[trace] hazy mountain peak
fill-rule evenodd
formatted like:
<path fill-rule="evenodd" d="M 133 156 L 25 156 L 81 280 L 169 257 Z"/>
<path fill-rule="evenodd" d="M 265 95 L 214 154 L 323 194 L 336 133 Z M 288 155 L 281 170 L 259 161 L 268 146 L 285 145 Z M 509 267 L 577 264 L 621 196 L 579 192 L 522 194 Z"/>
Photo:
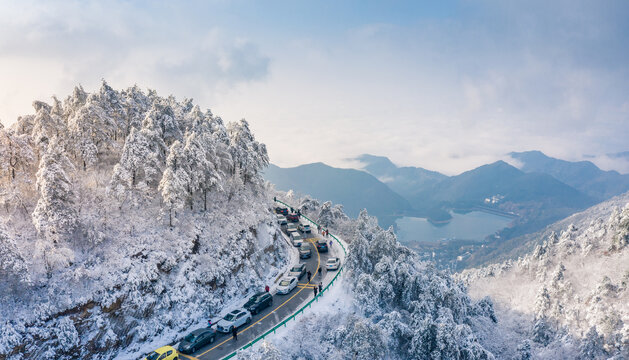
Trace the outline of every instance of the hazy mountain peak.
<path fill-rule="evenodd" d="M 525 172 L 536 172 L 548 174 L 565 183 L 591 196 L 600 200 L 622 193 L 629 190 L 629 175 L 622 175 L 615 171 L 603 171 L 590 161 L 580 161 L 574 162 L 553 158 L 546 155 L 540 151 L 528 151 L 524 152 L 514 152 L 508 153 L 512 158 L 519 162 L 521 170 Z"/>

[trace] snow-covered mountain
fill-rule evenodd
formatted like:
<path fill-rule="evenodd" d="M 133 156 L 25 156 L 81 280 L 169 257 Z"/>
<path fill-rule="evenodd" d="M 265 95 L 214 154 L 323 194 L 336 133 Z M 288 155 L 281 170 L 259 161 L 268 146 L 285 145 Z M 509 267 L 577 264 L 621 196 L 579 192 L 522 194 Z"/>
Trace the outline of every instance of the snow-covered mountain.
<path fill-rule="evenodd" d="M 341 206 L 333 206 L 329 201 L 322 204 L 307 197 L 290 199 L 289 203 L 294 204 L 304 213 L 343 236 L 349 245 L 344 274 L 341 281 L 309 313 L 282 332 L 259 347 L 243 353 L 241 358 L 262 359 L 488 359 L 495 358 L 478 340 L 472 329 L 474 325 L 492 327 L 496 320 L 491 299 L 472 301 L 463 286 L 448 274 L 436 269 L 433 264 L 420 261 L 418 255 L 398 242 L 392 228 L 385 230 L 379 227 L 376 219 L 363 210 L 357 219 L 350 219 L 344 214 Z"/>
<path fill-rule="evenodd" d="M 190 100 L 160 97 L 153 91 L 143 92 L 136 86 L 120 91 L 114 90 L 104 82 L 98 91 L 89 94 L 79 86 L 63 102 L 54 97 L 51 104 L 34 101 L 35 114 L 20 117 L 12 127 L 0 129 L 0 332 L 0 359 L 78 359 L 119 357 L 130 358 L 176 339 L 189 327 L 219 313 L 224 305 L 274 278 L 289 260 L 270 211 L 269 194 L 260 175 L 269 162 L 265 146 L 256 141 L 245 120 L 227 125 L 208 110 L 203 111 Z"/>
<path fill-rule="evenodd" d="M 532 251 L 516 260 L 511 260 L 478 269 L 466 270 L 460 276 L 466 283 L 473 298 L 491 297 L 495 301 L 499 327 L 504 336 L 488 341 L 490 350 L 505 357 L 510 353 L 515 353 L 518 344 L 539 358 L 629 358 L 629 192 L 550 226 L 543 237 L 523 246 L 533 247 Z"/>

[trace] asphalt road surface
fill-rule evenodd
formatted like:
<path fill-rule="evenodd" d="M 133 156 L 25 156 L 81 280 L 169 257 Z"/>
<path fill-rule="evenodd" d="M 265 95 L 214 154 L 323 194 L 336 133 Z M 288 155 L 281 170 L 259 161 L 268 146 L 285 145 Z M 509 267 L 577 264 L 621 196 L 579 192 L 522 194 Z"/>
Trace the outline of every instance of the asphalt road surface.
<path fill-rule="evenodd" d="M 309 284 L 306 275 L 299 279 L 298 286 L 287 295 L 273 294 L 273 304 L 260 313 L 253 316 L 251 323 L 241 326 L 238 330 L 238 339 L 234 340 L 231 334 L 225 334 L 218 332 L 216 340 L 190 355 L 180 354 L 181 359 L 197 359 L 201 360 L 220 359 L 230 354 L 267 331 L 300 308 L 304 304 L 315 296 L 313 287 L 322 282 L 324 287 L 335 276 L 336 270 L 328 273 L 325 269 L 321 273 L 320 268 L 325 266 L 327 259 L 333 255 L 337 249 L 323 253 L 319 253 L 314 243 L 320 236 L 316 234 L 316 230 L 314 228 L 312 234 L 305 234 L 311 247 L 314 251 L 310 259 L 301 259 L 300 262 L 306 262 L 307 271 L 313 273 Z M 329 244 L 330 239 L 326 239 Z"/>

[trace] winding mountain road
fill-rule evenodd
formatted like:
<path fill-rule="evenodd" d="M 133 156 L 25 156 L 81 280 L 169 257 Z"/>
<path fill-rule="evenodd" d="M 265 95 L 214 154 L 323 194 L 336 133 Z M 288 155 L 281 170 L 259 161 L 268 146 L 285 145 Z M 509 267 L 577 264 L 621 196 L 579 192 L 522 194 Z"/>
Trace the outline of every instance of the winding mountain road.
<path fill-rule="evenodd" d="M 234 340 L 230 334 L 217 333 L 216 340 L 190 355 L 180 354 L 180 359 L 211 360 L 229 358 L 235 355 L 235 352 L 263 335 L 286 319 L 300 310 L 306 303 L 314 298 L 314 288 L 321 282 L 325 288 L 336 275 L 336 271 L 325 271 L 325 263 L 329 257 L 337 257 L 344 258 L 340 244 L 335 242 L 328 252 L 320 253 L 314 243 L 322 235 L 314 233 L 317 226 L 313 226 L 313 234 L 303 234 L 311 237 L 306 240 L 314 251 L 311 259 L 299 260 L 306 264 L 307 270 L 313 274 L 309 282 L 305 274 L 300 280 L 297 287 L 287 295 L 276 294 L 272 289 L 273 299 L 273 304 L 260 313 L 253 316 L 252 322 L 243 326 L 238 330 L 238 339 Z M 284 236 L 288 245 L 292 247 L 288 238 Z M 330 242 L 329 236 L 326 242 Z"/>

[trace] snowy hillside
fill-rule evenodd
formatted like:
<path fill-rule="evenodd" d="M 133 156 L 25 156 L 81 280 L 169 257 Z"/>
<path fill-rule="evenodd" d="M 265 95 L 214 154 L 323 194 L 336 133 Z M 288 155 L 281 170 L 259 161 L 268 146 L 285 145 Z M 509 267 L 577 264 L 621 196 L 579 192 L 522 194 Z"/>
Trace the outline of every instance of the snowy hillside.
<path fill-rule="evenodd" d="M 466 270 L 460 276 L 467 284 L 473 297 L 490 296 L 496 304 L 498 319 L 510 319 L 499 323 L 503 333 L 511 338 L 492 339 L 493 345 L 489 347 L 496 353 L 508 354 L 514 353 L 516 344 L 529 348 L 531 353 L 541 358 L 606 358 L 614 356 L 619 359 L 629 357 L 629 246 L 629 194 L 624 194 L 551 226 L 554 231 L 539 241 L 533 251 L 515 261 L 509 261 L 478 269 Z"/>
<path fill-rule="evenodd" d="M 333 206 L 329 201 L 322 204 L 309 198 L 293 199 L 288 200 L 310 217 L 342 234 L 349 245 L 342 281 L 303 317 L 286 330 L 254 349 L 244 353 L 241 358 L 262 359 L 487 359 L 495 358 L 478 342 L 470 324 L 492 327 L 495 321 L 492 302 L 486 298 L 476 302 L 470 299 L 464 287 L 449 275 L 436 269 L 432 264 L 419 261 L 417 254 L 398 243 L 392 230 L 384 230 L 378 226 L 377 220 L 363 211 L 357 219 L 350 219 L 344 214 L 340 205 Z"/>
<path fill-rule="evenodd" d="M 23 116 L 10 128 L 0 128 L 0 312 L 0 359 L 62 359 L 113 358 L 122 349 L 130 357 L 172 341 L 186 328 L 220 312 L 224 304 L 241 297 L 275 277 L 289 259 L 270 211 L 269 195 L 260 175 L 269 162 L 265 146 L 256 141 L 245 120 L 227 125 L 208 110 L 203 111 L 190 100 L 160 97 L 153 91 L 143 92 L 136 86 L 117 92 L 104 82 L 98 92 L 88 93 L 78 86 L 63 102 L 53 97 L 51 104 L 34 101 L 35 114 Z"/>

